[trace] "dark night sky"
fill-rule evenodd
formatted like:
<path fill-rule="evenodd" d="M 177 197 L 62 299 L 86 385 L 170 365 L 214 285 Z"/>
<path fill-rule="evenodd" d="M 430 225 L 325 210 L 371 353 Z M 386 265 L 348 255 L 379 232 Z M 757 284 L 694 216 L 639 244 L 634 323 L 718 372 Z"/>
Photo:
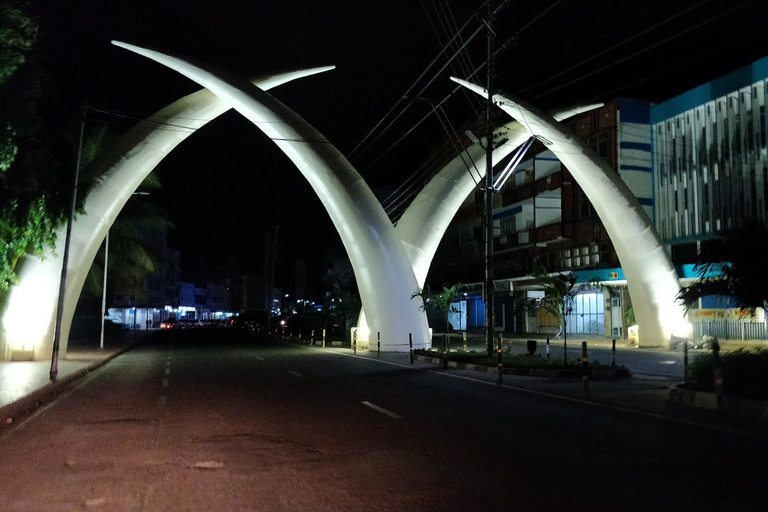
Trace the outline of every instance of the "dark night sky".
<path fill-rule="evenodd" d="M 116 39 L 203 61 L 244 76 L 333 63 L 338 69 L 270 91 L 317 128 L 346 155 L 350 152 L 398 100 L 437 55 L 446 39 L 437 40 L 432 24 L 442 31 L 437 14 L 451 14 L 458 26 L 466 22 L 481 0 L 252 0 L 109 0 L 32 0 L 29 9 L 41 24 L 38 45 L 45 67 L 61 98 L 61 111 L 73 117 L 82 103 L 140 118 L 199 88 L 194 83 L 155 63 L 109 44 Z M 541 1 L 514 2 L 497 17 L 496 30 L 500 43 L 519 35 L 499 59 L 499 83 L 504 92 L 546 108 L 613 99 L 619 96 L 661 101 L 767 54 L 765 21 L 768 10 L 764 2 L 686 1 Z M 154 196 L 176 224 L 171 243 L 182 251 L 185 271 L 190 271 L 196 252 L 214 247 L 253 254 L 254 261 L 261 260 L 263 231 L 270 224 L 281 224 L 282 255 L 319 254 L 326 239 L 338 240 L 324 210 L 301 175 L 273 145 L 237 113 L 229 113 L 188 139 L 158 167 L 165 191 Z M 373 186 L 398 186 L 426 160 L 436 141 L 446 137 L 434 118 L 372 167 L 371 156 L 385 149 L 427 111 L 427 105 L 416 104 L 366 153 L 349 159 Z M 447 67 L 420 96 L 441 100 L 453 86 L 447 76 L 467 73 Z M 471 117 L 470 99 L 459 93 L 444 106 L 457 127 Z M 486 55 L 483 32 L 467 46 L 467 66 L 479 66 Z M 472 19 L 466 34 L 480 23 Z"/>

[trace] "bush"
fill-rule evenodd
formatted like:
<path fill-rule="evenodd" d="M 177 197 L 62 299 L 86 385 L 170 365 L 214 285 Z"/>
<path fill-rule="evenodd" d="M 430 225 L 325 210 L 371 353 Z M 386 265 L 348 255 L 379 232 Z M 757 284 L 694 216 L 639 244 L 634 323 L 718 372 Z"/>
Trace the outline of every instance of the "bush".
<path fill-rule="evenodd" d="M 768 350 L 762 349 L 754 352 L 741 349 L 731 352 L 720 353 L 723 367 L 723 387 L 724 393 L 763 400 L 768 400 Z M 689 377 L 700 390 L 714 391 L 713 375 L 714 363 L 714 356 L 710 353 L 697 355 L 689 367 Z"/>

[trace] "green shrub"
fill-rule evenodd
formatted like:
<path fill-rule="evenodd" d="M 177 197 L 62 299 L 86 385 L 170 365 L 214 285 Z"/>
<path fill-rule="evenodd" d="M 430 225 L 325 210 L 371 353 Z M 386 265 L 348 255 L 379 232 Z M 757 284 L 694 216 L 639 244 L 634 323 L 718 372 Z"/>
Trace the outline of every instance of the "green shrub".
<path fill-rule="evenodd" d="M 723 367 L 723 387 L 725 393 L 757 399 L 768 400 L 768 350 L 762 349 L 754 352 L 741 349 L 735 351 L 720 353 Z M 689 376 L 698 388 L 710 391 L 714 390 L 713 376 L 714 360 L 712 353 L 698 354 L 689 367 Z"/>

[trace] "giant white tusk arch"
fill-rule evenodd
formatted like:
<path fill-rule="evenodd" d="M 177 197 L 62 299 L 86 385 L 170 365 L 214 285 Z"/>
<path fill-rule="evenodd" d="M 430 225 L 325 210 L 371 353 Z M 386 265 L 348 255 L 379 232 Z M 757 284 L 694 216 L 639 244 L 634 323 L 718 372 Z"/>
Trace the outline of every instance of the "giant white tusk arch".
<path fill-rule="evenodd" d="M 464 201 L 478 187 L 476 182 L 468 171 L 468 167 L 478 174 L 478 181 L 485 176 L 487 162 L 485 149 L 478 142 L 466 148 L 465 153 L 455 157 L 439 171 L 435 175 L 416 196 L 406 209 L 397 224 L 396 229 L 411 262 L 419 287 L 423 287 L 436 251 L 451 221 Z M 492 160 L 495 165 L 520 146 L 531 134 L 515 120 L 497 130 L 497 134 L 502 134 L 507 140 L 494 150 Z M 602 106 L 602 104 L 592 104 L 554 113 L 553 117 L 558 120 L 565 119 L 582 112 L 588 111 Z M 359 316 L 358 324 L 364 331 L 367 324 L 362 310 Z"/>
<path fill-rule="evenodd" d="M 634 195 L 616 172 L 556 120 L 532 107 L 497 94 L 492 97 L 495 104 L 527 128 L 531 134 L 543 142 L 569 170 L 589 199 L 611 238 L 624 272 L 639 328 L 640 344 L 647 346 L 667 346 L 673 332 L 685 329 L 685 317 L 683 307 L 675 300 L 680 287 L 676 271 L 651 221 Z M 489 96 L 484 88 L 457 78 L 451 79 L 484 97 Z"/>
<path fill-rule="evenodd" d="M 382 338 L 381 349 L 393 351 L 408 351 L 409 332 L 413 334 L 414 347 L 426 347 L 431 344 L 425 314 L 419 311 L 417 302 L 409 299 L 417 285 L 410 263 L 392 224 L 366 183 L 341 153 L 312 126 L 290 109 L 267 93 L 244 81 L 223 78 L 203 65 L 197 65 L 154 51 L 119 42 L 112 43 L 156 61 L 197 82 L 225 100 L 266 134 L 291 159 L 313 188 L 325 207 L 341 238 L 354 269 L 371 333 L 380 331 Z"/>
<path fill-rule="evenodd" d="M 205 88 L 184 97 L 160 110 L 128 131 L 94 163 L 100 178 L 89 192 L 84 204 L 86 215 L 79 216 L 73 224 L 62 323 L 60 357 L 65 355 L 73 316 L 85 279 L 97 252 L 109 229 L 131 195 L 164 157 L 196 130 L 232 107 Z M 6 359 L 13 349 L 34 349 L 34 358 L 42 360 L 51 356 L 62 261 L 59 254 L 47 248 L 44 253 L 44 259 L 30 255 L 25 258 L 18 271 L 18 284 L 11 286 L 0 324 L 0 341 L 5 337 L 6 354 L 0 354 L 0 360 Z M 330 70 L 335 66 L 326 66 L 268 76 L 254 81 L 262 88 L 269 89 L 295 79 Z M 57 238 L 61 244 L 65 239 L 66 225 L 57 230 Z M 170 124 L 174 126 L 173 131 L 165 128 Z"/>

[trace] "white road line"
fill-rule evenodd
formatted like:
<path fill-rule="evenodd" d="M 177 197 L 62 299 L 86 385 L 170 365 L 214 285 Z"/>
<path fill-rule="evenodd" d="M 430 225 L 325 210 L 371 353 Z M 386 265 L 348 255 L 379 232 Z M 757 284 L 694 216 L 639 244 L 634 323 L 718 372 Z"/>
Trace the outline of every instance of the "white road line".
<path fill-rule="evenodd" d="M 260 361 L 264 361 L 264 358 L 262 357 L 257 356 L 256 359 Z"/>
<path fill-rule="evenodd" d="M 303 377 L 303 375 L 297 372 L 293 371 L 289 371 L 287 372 L 297 377 Z"/>
<path fill-rule="evenodd" d="M 159 408 L 163 408 L 166 406 L 167 402 L 167 398 L 165 395 L 161 395 L 158 399 L 158 402 L 157 407 Z"/>
<path fill-rule="evenodd" d="M 169 380 L 167 379 L 163 379 L 162 386 L 164 388 L 168 388 L 169 386 Z"/>
<path fill-rule="evenodd" d="M 170 368 L 166 368 L 165 371 L 165 375 L 169 375 L 170 373 Z"/>
<path fill-rule="evenodd" d="M 386 415 L 395 419 L 402 419 L 402 416 L 400 416 L 392 412 L 378 406 L 367 401 L 361 401 L 362 404 L 371 408 Z"/>
<path fill-rule="evenodd" d="M 514 386 L 506 384 L 499 385 L 495 382 L 488 381 L 456 374 L 443 372 L 430 372 L 432 376 L 453 378 L 472 382 L 534 395 L 543 396 L 554 399 L 577 403 L 603 409 L 613 410 L 645 416 L 714 431 L 727 432 L 763 439 L 763 434 L 753 433 L 747 431 L 716 425 L 707 424 L 651 412 L 610 404 L 597 402 Z M 416 371 L 424 371 L 424 367 L 419 368 L 410 365 L 376 359 L 335 351 L 316 349 L 318 352 L 336 354 L 354 358 L 363 359 L 379 363 L 406 368 Z"/>
<path fill-rule="evenodd" d="M 665 361 L 658 361 L 659 364 L 666 365 L 672 365 L 676 364 L 676 361 L 672 360 L 669 360 Z"/>

